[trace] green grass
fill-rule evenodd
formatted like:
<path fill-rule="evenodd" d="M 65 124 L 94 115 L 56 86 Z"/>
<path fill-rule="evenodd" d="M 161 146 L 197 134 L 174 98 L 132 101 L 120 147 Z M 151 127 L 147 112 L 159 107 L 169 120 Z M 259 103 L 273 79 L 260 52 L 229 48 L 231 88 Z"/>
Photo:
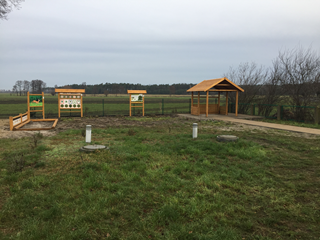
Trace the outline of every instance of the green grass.
<path fill-rule="evenodd" d="M 294 121 L 277 120 L 275 119 L 261 119 L 263 120 L 258 120 L 260 121 L 272 123 L 288 125 L 294 126 L 301 127 L 311 128 L 320 129 L 320 124 L 303 123 Z"/>
<path fill-rule="evenodd" d="M 210 239 L 319 239 L 320 233 L 320 181 L 320 139 L 298 139 L 291 137 L 263 133 L 237 132 L 227 132 L 241 137 L 237 143 L 222 143 L 216 141 L 216 135 L 225 133 L 218 129 L 225 124 L 221 122 L 199 122 L 199 137 L 194 141 L 191 136 L 192 122 L 187 120 L 157 119 L 157 125 L 142 127 L 108 127 L 104 129 L 94 129 L 92 135 L 93 143 L 108 145 L 111 150 L 85 154 L 77 150 L 84 145 L 84 139 L 81 135 L 81 130 L 69 130 L 52 137 L 43 138 L 38 146 L 32 149 L 30 145 L 30 139 L 0 139 L 0 239 Z M 20 172 L 10 172 L 10 165 L 18 154 L 24 154 L 26 167 Z M 140 121 L 134 118 L 129 121 Z"/>
<path fill-rule="evenodd" d="M 83 99 L 83 106 L 84 116 L 107 115 L 129 115 L 129 95 L 125 97 L 101 97 L 85 96 Z M 152 114 L 161 114 L 182 113 L 189 113 L 189 97 L 154 97 L 146 95 L 145 114 L 149 115 Z M 27 110 L 27 96 L 11 96 L 8 94 L 0 94 L 0 107 L 1 117 L 7 118 L 9 116 L 15 116 L 21 113 L 25 113 Z M 54 96 L 46 95 L 44 103 L 45 107 L 45 113 L 47 118 L 58 117 L 58 97 Z M 132 109 L 132 114 L 137 115 L 142 115 L 142 109 Z M 62 116 L 70 116 L 70 111 L 66 110 L 63 110 Z M 80 116 L 80 113 L 71 113 L 71 116 Z M 162 99 L 164 99 L 164 111 L 162 111 Z M 42 113 L 36 113 L 39 117 Z M 102 100 L 104 100 L 104 105 L 102 101 Z M 148 100 L 152 102 L 148 103 Z"/>

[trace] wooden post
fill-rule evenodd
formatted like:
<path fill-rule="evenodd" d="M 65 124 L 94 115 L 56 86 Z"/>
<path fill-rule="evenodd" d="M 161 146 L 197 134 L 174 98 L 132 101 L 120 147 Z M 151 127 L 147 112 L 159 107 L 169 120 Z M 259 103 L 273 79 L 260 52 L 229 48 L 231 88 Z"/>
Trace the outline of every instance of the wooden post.
<path fill-rule="evenodd" d="M 277 107 L 277 120 L 279 120 L 280 122 L 281 118 L 281 107 L 279 104 Z"/>
<path fill-rule="evenodd" d="M 235 112 L 235 116 L 238 116 L 238 93 L 239 93 L 237 90 L 236 95 L 236 101 Z"/>
<path fill-rule="evenodd" d="M 226 115 L 228 115 L 228 92 L 226 92 Z"/>
<path fill-rule="evenodd" d="M 42 92 L 42 111 L 43 119 L 45 119 L 45 110 L 44 97 L 44 92 Z"/>
<path fill-rule="evenodd" d="M 198 90 L 198 99 L 197 110 L 197 114 L 198 112 L 200 116 L 200 93 Z"/>
<path fill-rule="evenodd" d="M 320 113 L 320 108 L 319 107 L 315 107 L 315 111 L 314 116 L 315 124 L 319 124 L 319 122 L 320 118 L 319 120 L 320 116 L 319 117 Z"/>
<path fill-rule="evenodd" d="M 60 98 L 61 100 L 60 96 L 60 93 L 58 93 L 58 116 L 60 119 L 60 111 L 61 105 Z"/>
<path fill-rule="evenodd" d="M 192 91 L 191 98 L 191 107 L 193 107 L 194 95 L 194 93 Z"/>
<path fill-rule="evenodd" d="M 143 107 L 143 117 L 144 115 L 144 95 L 143 98 L 143 105 L 142 103 Z"/>
<path fill-rule="evenodd" d="M 9 118 L 10 130 L 11 132 L 13 129 L 13 117 L 10 116 Z M 29 93 L 29 92 L 28 91 L 28 93 Z"/>
<path fill-rule="evenodd" d="M 209 97 L 209 91 L 207 91 L 206 94 L 206 117 L 208 117 L 208 111 L 209 101 L 208 103 Z"/>
<path fill-rule="evenodd" d="M 83 117 L 83 95 L 82 92 L 80 96 L 82 97 L 80 97 L 81 101 L 81 117 Z"/>
<path fill-rule="evenodd" d="M 132 105 L 131 100 L 131 95 L 130 93 L 129 106 L 129 114 L 130 118 L 132 114 L 131 107 L 131 103 Z"/>
<path fill-rule="evenodd" d="M 28 111 L 28 119 L 30 119 L 30 99 L 29 92 L 28 90 L 27 97 L 27 105 L 28 109 L 27 107 Z"/>
<path fill-rule="evenodd" d="M 220 92 L 218 92 L 218 112 L 220 115 Z"/>

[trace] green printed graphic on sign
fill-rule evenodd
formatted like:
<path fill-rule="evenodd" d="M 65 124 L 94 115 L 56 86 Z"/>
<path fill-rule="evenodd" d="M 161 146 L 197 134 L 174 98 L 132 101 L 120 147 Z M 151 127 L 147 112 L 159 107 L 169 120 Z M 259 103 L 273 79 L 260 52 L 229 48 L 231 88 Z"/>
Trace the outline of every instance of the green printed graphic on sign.
<path fill-rule="evenodd" d="M 144 95 L 142 94 L 132 94 L 131 96 L 131 100 L 132 102 L 143 101 L 143 99 Z"/>
<path fill-rule="evenodd" d="M 42 95 L 38 95 L 40 96 L 29 96 L 29 103 L 30 107 L 41 106 L 43 106 L 42 97 Z"/>

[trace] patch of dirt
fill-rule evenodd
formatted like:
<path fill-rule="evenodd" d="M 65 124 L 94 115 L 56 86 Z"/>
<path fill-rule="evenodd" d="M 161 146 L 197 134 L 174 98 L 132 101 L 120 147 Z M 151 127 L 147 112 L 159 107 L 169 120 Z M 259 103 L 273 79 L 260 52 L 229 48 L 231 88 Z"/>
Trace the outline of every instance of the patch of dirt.
<path fill-rule="evenodd" d="M 194 120 L 177 117 L 176 115 L 169 115 L 167 119 L 160 119 L 164 116 L 155 117 L 152 119 L 129 120 L 124 117 L 112 117 L 86 118 L 61 118 L 58 123 L 55 129 L 39 131 L 45 136 L 53 136 L 60 132 L 70 129 L 85 129 L 86 125 L 92 125 L 92 128 L 116 128 L 124 126 L 126 127 L 131 126 L 137 126 L 152 127 L 166 123 L 176 124 L 180 124 L 184 122 L 194 122 Z M 224 124 L 211 126 L 202 126 L 202 128 L 214 128 L 221 131 L 249 131 L 253 133 L 264 133 L 280 135 L 291 136 L 314 139 L 319 137 L 311 134 L 291 132 L 283 130 L 284 131 L 264 127 L 241 124 L 237 123 Z M 9 119 L 0 119 L 0 138 L 14 138 L 31 137 L 36 131 L 9 131 Z M 24 126 L 23 128 L 34 128 L 47 127 L 52 125 L 52 122 L 33 122 Z"/>
<path fill-rule="evenodd" d="M 320 138 L 316 135 L 305 133 L 303 133 L 293 132 L 285 130 L 281 130 L 269 128 L 257 126 L 243 124 L 237 123 L 233 123 L 227 126 L 216 126 L 214 127 L 222 131 L 249 131 L 253 133 L 259 133 L 257 132 L 263 133 L 279 135 L 285 136 L 289 136 L 300 137 L 310 139 L 315 139 Z"/>
<path fill-rule="evenodd" d="M 146 121 L 128 120 L 123 117 L 101 117 L 97 118 L 61 118 L 56 125 L 55 129 L 39 131 L 41 133 L 45 136 L 53 136 L 60 132 L 70 129 L 85 129 L 86 125 L 92 125 L 92 128 L 106 128 L 110 127 L 133 126 L 140 126 L 151 127 L 157 125 L 163 124 L 163 120 L 157 121 L 157 117 L 155 117 L 155 121 L 149 120 Z M 38 131 L 10 131 L 8 119 L 0 119 L 0 138 L 14 138 L 31 137 L 34 133 Z M 30 128 L 35 128 L 48 127 L 52 126 L 53 122 L 30 122 L 23 127 L 23 129 Z M 171 120 L 178 123 L 182 120 L 173 115 Z"/>

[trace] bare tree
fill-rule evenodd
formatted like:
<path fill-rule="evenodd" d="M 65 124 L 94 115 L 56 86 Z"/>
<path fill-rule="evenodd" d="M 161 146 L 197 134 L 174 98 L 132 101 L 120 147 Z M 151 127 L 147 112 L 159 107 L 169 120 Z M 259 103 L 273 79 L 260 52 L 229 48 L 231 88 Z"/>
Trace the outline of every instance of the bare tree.
<path fill-rule="evenodd" d="M 46 86 L 46 83 L 41 80 L 37 79 L 36 80 L 32 80 L 31 83 L 31 87 L 32 93 L 41 93 Z"/>
<path fill-rule="evenodd" d="M 7 20 L 7 15 L 11 12 L 13 8 L 19 9 L 20 7 L 20 3 L 24 1 L 25 0 L 0 0 L 0 19 L 5 20 Z"/>
<path fill-rule="evenodd" d="M 27 95 L 28 90 L 29 92 L 30 86 L 30 82 L 26 80 L 24 80 L 23 83 L 23 89 L 24 95 Z"/>
<path fill-rule="evenodd" d="M 242 63 L 235 69 L 231 67 L 228 72 L 223 75 L 244 89 L 243 93 L 239 94 L 239 103 L 246 103 L 239 106 L 239 112 L 243 112 L 246 113 L 250 109 L 250 104 L 254 103 L 257 99 L 257 97 L 260 93 L 262 85 L 265 81 L 268 76 L 268 70 L 262 66 L 258 67 L 256 63 L 252 62 L 252 63 L 245 62 L 247 63 Z M 231 102 L 235 102 L 235 94 L 231 93 L 233 94 L 229 94 Z"/>
<path fill-rule="evenodd" d="M 109 93 L 109 91 L 107 90 L 105 90 L 104 93 L 105 96 L 107 97 Z"/>
<path fill-rule="evenodd" d="M 278 65 L 281 72 L 281 83 L 289 97 L 288 101 L 290 105 L 299 106 L 297 107 L 293 107 L 292 109 L 294 116 L 297 120 L 306 120 L 308 117 L 308 110 L 305 106 L 311 106 L 313 98 L 317 92 L 316 86 L 318 85 L 320 77 L 320 56 L 314 52 L 313 52 L 311 48 L 305 49 L 299 46 L 299 47 L 289 50 L 280 51 L 278 56 L 274 62 L 274 64 Z"/>
<path fill-rule="evenodd" d="M 13 87 L 12 92 L 16 92 L 18 97 L 18 92 L 16 83 Z"/>

